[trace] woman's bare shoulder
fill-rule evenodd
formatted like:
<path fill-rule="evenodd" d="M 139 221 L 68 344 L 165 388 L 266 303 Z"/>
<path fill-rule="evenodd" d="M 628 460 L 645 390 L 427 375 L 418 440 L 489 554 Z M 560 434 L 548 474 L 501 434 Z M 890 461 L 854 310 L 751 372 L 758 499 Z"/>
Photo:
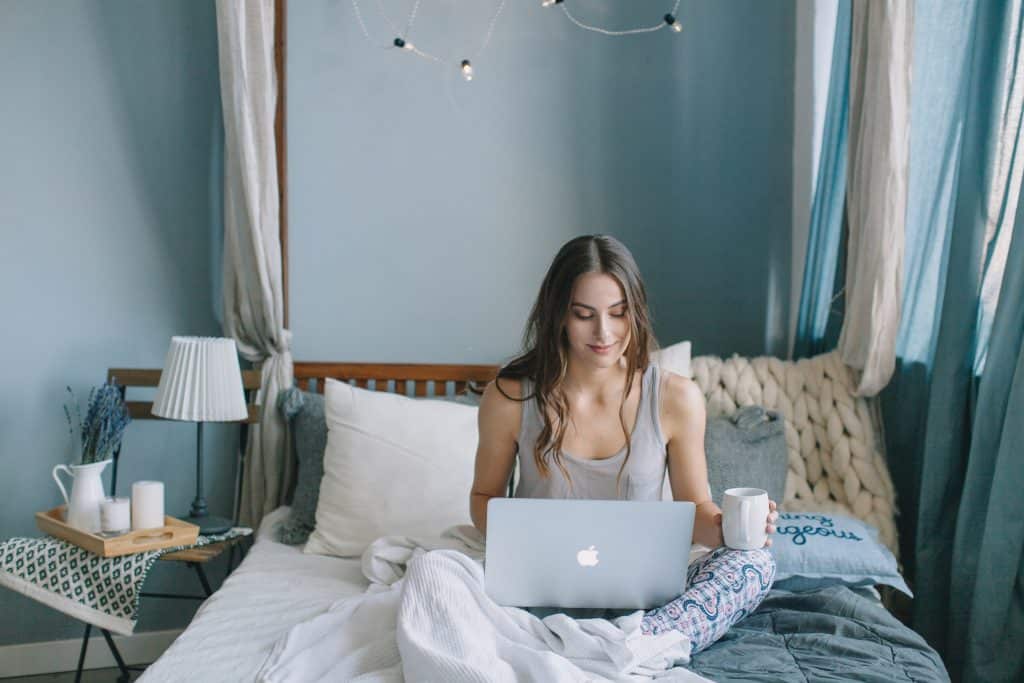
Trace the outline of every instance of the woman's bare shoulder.
<path fill-rule="evenodd" d="M 491 381 L 486 386 L 481 401 L 482 406 L 484 402 L 488 402 L 496 406 L 519 405 L 522 399 L 523 383 L 521 379 L 515 378 L 501 377 Z"/>
<path fill-rule="evenodd" d="M 505 377 L 490 381 L 486 386 L 480 402 L 480 419 L 489 423 L 502 425 L 517 432 L 519 427 L 522 410 L 522 380 Z"/>
<path fill-rule="evenodd" d="M 699 403 L 703 405 L 704 401 L 703 393 L 698 384 L 692 379 L 668 370 L 662 370 L 661 374 L 662 378 L 662 386 L 663 392 L 677 401 L 682 401 L 683 405 Z"/>
<path fill-rule="evenodd" d="M 480 404 L 480 409 L 493 412 L 519 415 L 522 403 L 523 383 L 520 379 L 503 377 L 490 381 L 486 386 Z"/>
<path fill-rule="evenodd" d="M 704 396 L 700 387 L 694 380 L 670 371 L 663 371 L 662 376 L 661 398 L 663 419 L 663 427 L 668 427 L 668 431 L 674 431 L 675 427 L 698 421 L 703 424 L 706 409 Z"/>

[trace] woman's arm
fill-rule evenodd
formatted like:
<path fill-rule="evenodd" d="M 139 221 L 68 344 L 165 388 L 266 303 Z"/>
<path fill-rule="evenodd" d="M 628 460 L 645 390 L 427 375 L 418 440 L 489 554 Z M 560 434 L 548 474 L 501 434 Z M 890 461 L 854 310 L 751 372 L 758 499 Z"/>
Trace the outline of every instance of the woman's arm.
<path fill-rule="evenodd" d="M 670 482 L 674 500 L 691 501 L 696 504 L 696 515 L 692 541 L 713 548 L 724 545 L 721 509 L 712 501 L 709 492 L 706 458 L 704 447 L 706 412 L 703 394 L 698 385 L 690 379 L 669 372 L 663 388 L 666 421 L 662 426 L 668 441 L 668 465 Z M 769 501 L 769 513 L 766 523 L 766 531 L 769 535 L 765 547 L 772 545 L 770 535 L 776 531 L 774 524 L 778 515 L 775 501 Z"/>
<path fill-rule="evenodd" d="M 517 446 L 516 441 L 519 429 L 522 410 L 521 403 L 508 399 L 499 392 L 493 381 L 486 387 L 480 403 L 478 415 L 478 446 L 475 463 L 474 480 L 470 495 L 470 512 L 473 523 L 486 536 L 487 503 L 492 497 L 505 497 L 509 479 L 513 469 Z M 511 396 L 519 396 L 519 382 L 502 379 L 502 388 Z"/>
<path fill-rule="evenodd" d="M 664 409 L 663 431 L 668 439 L 668 470 L 673 499 L 679 501 L 690 501 L 696 504 L 696 516 L 693 534 L 693 542 L 713 548 L 723 545 L 720 508 L 712 501 L 709 493 L 708 478 L 704 444 L 706 421 L 706 412 L 703 394 L 697 384 L 690 379 L 668 372 L 662 390 Z"/>

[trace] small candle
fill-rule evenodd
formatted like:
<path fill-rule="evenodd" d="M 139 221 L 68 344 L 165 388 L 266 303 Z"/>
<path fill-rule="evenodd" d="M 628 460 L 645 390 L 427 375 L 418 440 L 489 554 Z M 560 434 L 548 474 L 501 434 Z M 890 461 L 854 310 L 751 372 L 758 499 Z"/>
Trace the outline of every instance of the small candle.
<path fill-rule="evenodd" d="M 105 498 L 100 504 L 100 522 L 102 531 L 120 534 L 125 533 L 131 529 L 131 515 L 129 498 L 123 497 Z"/>
<path fill-rule="evenodd" d="M 132 530 L 159 528 L 164 526 L 164 483 L 159 481 L 139 481 L 132 484 L 131 509 L 131 526 Z"/>

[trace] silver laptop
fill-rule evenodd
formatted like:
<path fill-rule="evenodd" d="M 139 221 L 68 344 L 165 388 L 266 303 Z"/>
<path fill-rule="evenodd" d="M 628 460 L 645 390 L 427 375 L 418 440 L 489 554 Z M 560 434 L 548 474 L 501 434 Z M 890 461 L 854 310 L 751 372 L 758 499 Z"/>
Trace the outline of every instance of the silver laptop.
<path fill-rule="evenodd" d="M 485 566 L 485 590 L 498 604 L 519 607 L 646 609 L 663 605 L 678 596 L 684 589 L 696 507 L 691 502 L 493 498 L 488 502 Z"/>

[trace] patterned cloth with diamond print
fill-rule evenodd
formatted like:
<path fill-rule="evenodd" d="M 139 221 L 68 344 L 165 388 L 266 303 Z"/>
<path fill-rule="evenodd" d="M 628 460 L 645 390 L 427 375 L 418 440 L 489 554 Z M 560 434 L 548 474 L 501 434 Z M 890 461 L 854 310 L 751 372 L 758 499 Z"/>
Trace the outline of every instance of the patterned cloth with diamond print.
<path fill-rule="evenodd" d="M 199 536 L 194 544 L 105 558 L 62 540 L 53 537 L 31 538 L 14 538 L 0 542 L 0 584 L 87 623 L 124 635 L 131 635 L 137 622 L 140 593 L 144 582 L 154 563 L 164 554 L 186 548 L 196 547 L 251 534 L 251 528 L 236 527 L 222 534 Z"/>

